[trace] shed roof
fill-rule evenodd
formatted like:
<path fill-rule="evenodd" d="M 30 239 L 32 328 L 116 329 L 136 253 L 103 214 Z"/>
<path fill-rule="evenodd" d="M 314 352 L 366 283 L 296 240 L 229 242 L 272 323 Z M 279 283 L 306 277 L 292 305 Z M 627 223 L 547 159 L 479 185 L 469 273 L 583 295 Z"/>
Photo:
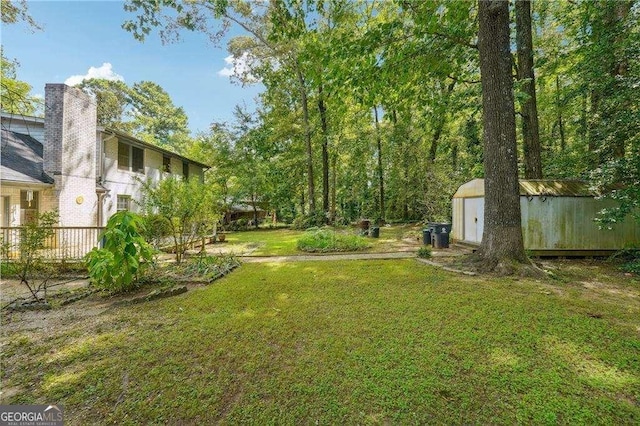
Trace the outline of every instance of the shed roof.
<path fill-rule="evenodd" d="M 579 180 L 574 180 L 528 179 L 519 179 L 520 196 L 546 196 L 569 197 L 592 197 L 598 194 L 590 188 L 587 182 Z M 461 185 L 453 197 L 457 198 L 480 197 L 484 197 L 484 179 L 475 179 L 462 185 Z"/>

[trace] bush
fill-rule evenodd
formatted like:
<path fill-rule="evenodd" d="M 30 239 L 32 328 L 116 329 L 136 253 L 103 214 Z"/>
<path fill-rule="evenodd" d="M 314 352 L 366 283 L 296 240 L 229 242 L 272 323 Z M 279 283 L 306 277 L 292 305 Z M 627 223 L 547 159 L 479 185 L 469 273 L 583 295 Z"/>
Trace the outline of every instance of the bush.
<path fill-rule="evenodd" d="M 300 215 L 295 218 L 292 223 L 292 228 L 302 230 L 307 229 L 311 227 L 323 226 L 327 223 L 327 219 L 323 211 L 317 211 L 304 215 Z"/>
<path fill-rule="evenodd" d="M 640 248 L 628 248 L 618 252 L 611 257 L 611 259 L 623 262 L 621 268 L 623 271 L 640 275 Z"/>
<path fill-rule="evenodd" d="M 143 236 L 147 242 L 152 242 L 157 247 L 159 246 L 161 241 L 166 237 L 172 235 L 171 224 L 168 218 L 155 214 L 144 215 L 144 232 Z"/>
<path fill-rule="evenodd" d="M 432 256 L 432 252 L 430 247 L 422 246 L 418 251 L 418 257 L 423 258 L 431 258 Z"/>
<path fill-rule="evenodd" d="M 311 229 L 297 241 L 297 246 L 299 250 L 307 252 L 336 252 L 355 251 L 362 250 L 368 247 L 366 239 L 360 236 L 340 233 L 327 229 Z"/>
<path fill-rule="evenodd" d="M 22 284 L 26 286 L 34 301 L 46 301 L 48 282 L 54 273 L 51 263 L 45 261 L 45 254 L 42 249 L 46 248 L 47 242 L 55 233 L 52 227 L 58 220 L 58 211 L 52 211 L 39 214 L 36 221 L 27 224 L 22 227 L 17 249 L 20 255 L 13 263 L 12 267 L 3 268 L 3 272 L 10 272 L 16 275 Z M 9 258 L 10 245 L 6 242 L 1 241 L 2 258 Z"/>
<path fill-rule="evenodd" d="M 146 266 L 150 264 L 153 258 L 153 250 L 143 237 L 145 231 L 143 218 L 126 210 L 115 214 L 109 219 L 106 229 L 103 234 L 104 248 L 99 249 L 95 248 L 87 254 L 86 261 L 92 283 L 101 288 L 114 292 L 125 292 L 135 288 L 136 282 Z"/>

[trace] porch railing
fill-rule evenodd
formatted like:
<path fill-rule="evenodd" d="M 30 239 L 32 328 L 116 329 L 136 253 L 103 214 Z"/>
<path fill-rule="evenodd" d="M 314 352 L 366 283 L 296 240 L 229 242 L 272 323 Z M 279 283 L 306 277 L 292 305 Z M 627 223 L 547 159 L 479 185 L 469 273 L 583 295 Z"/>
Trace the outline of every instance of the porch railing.
<path fill-rule="evenodd" d="M 101 227 L 51 227 L 51 236 L 46 239 L 44 247 L 39 254 L 45 259 L 53 261 L 75 261 L 82 260 L 86 254 L 94 248 L 99 246 L 99 235 L 105 229 Z M 4 246 L 1 252 L 2 261 L 9 261 L 21 258 L 21 242 L 27 232 L 27 228 L 23 227 L 0 227 L 0 243 Z"/>

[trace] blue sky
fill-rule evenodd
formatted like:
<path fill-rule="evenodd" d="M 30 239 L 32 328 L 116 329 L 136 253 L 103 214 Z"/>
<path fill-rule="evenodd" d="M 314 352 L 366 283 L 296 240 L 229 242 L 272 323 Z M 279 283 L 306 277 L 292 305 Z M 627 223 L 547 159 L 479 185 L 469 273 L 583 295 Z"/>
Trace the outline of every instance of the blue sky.
<path fill-rule="evenodd" d="M 136 41 L 131 34 L 121 28 L 122 23 L 134 15 L 123 10 L 123 2 L 117 1 L 28 1 L 30 15 L 43 27 L 43 31 L 32 31 L 24 23 L 2 26 L 2 43 L 5 56 L 10 59 L 17 59 L 19 63 L 18 78 L 33 86 L 33 94 L 43 95 L 45 83 L 62 83 L 73 76 L 86 76 L 92 66 L 101 75 L 110 74 L 114 78 L 122 78 L 129 85 L 139 81 L 147 80 L 157 83 L 169 93 L 175 105 L 183 107 L 189 118 L 189 123 L 191 131 L 207 130 L 211 122 L 231 120 L 235 104 L 244 104 L 253 110 L 255 97 L 261 90 L 260 86 L 242 87 L 231 82 L 228 76 L 221 75 L 220 71 L 230 66 L 225 60 L 229 55 L 223 42 L 222 48 L 213 46 L 203 34 L 185 33 L 182 42 L 163 46 L 157 34 L 153 34 L 143 43 Z"/>

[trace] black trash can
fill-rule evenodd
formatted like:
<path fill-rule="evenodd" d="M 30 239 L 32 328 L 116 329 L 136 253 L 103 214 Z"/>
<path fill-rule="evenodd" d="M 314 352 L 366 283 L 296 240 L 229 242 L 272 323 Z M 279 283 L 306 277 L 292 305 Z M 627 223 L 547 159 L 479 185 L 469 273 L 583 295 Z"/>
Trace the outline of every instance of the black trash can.
<path fill-rule="evenodd" d="M 422 230 L 423 236 L 423 244 L 426 245 L 430 245 L 432 236 L 431 238 L 432 233 L 431 232 L 431 228 L 425 228 Z"/>
<path fill-rule="evenodd" d="M 380 230 L 380 228 L 378 227 L 371 227 L 370 230 L 370 236 L 373 238 L 379 238 Z"/>
<path fill-rule="evenodd" d="M 430 223 L 430 225 L 433 225 L 432 234 L 432 244 L 433 248 L 449 248 L 449 236 L 451 229 L 451 224 L 443 223 Z"/>
<path fill-rule="evenodd" d="M 433 234 L 433 241 L 432 245 L 434 249 L 449 248 L 449 234 L 447 233 L 442 233 L 438 234 Z"/>

